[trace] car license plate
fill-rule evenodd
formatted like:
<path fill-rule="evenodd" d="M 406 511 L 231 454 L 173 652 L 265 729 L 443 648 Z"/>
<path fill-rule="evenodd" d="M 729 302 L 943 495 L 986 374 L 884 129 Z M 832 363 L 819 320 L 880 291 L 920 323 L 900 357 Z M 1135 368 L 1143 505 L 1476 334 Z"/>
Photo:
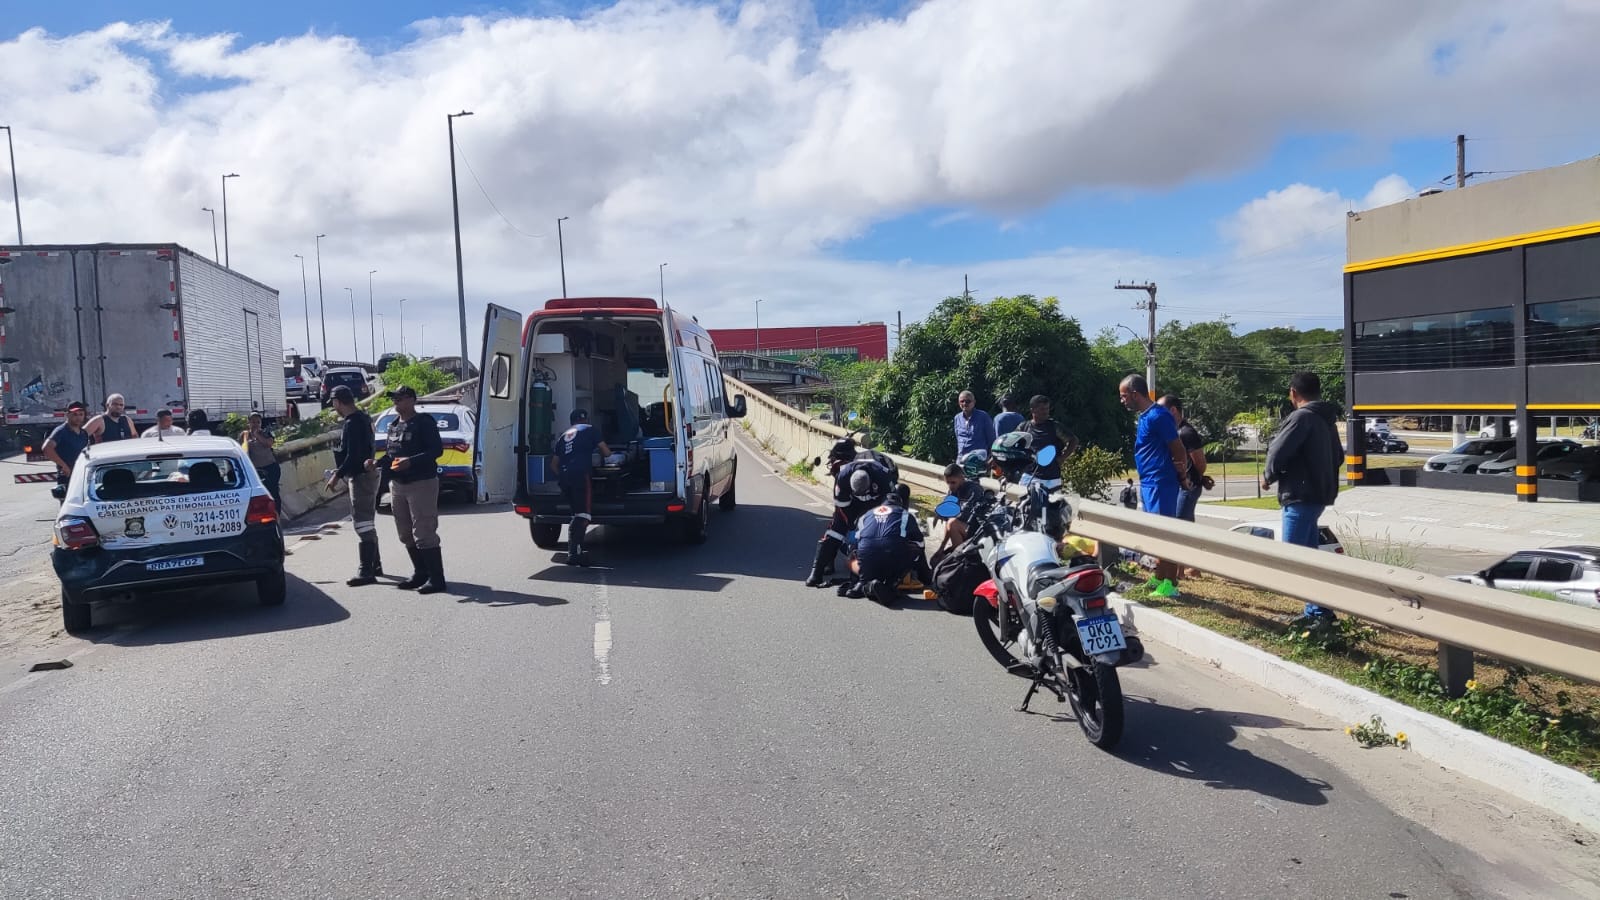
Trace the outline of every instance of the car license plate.
<path fill-rule="evenodd" d="M 1127 648 L 1121 627 L 1116 615 L 1109 614 L 1104 616 L 1077 620 L 1076 625 L 1082 647 L 1087 655 L 1092 656 L 1103 653 L 1119 651 Z"/>
<path fill-rule="evenodd" d="M 145 564 L 148 571 L 167 571 L 190 568 L 201 567 L 204 561 L 204 556 L 193 556 L 180 558 L 152 561 Z"/>

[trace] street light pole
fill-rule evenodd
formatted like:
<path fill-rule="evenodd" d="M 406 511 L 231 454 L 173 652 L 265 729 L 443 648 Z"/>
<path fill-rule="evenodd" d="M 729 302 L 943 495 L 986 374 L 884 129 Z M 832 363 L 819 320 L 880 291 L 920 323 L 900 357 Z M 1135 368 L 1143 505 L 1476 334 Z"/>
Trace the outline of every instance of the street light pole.
<path fill-rule="evenodd" d="M 387 355 L 386 314 L 377 314 L 380 329 L 380 333 L 382 337 L 382 346 L 384 354 Z"/>
<path fill-rule="evenodd" d="M 306 351 L 308 355 L 312 345 L 309 317 L 309 305 L 305 261 L 303 255 L 297 253 L 293 256 L 300 260 L 302 272 L 303 296 L 303 307 L 305 319 L 306 335 Z"/>
<path fill-rule="evenodd" d="M 662 305 L 665 306 L 664 293 L 664 269 L 668 264 L 664 262 L 658 266 L 658 276 L 660 283 L 660 297 Z"/>
<path fill-rule="evenodd" d="M 352 288 L 346 287 L 345 289 L 349 295 L 350 304 L 352 315 L 352 339 L 353 353 L 352 362 L 359 362 L 359 357 L 357 324 L 353 290 Z"/>
<path fill-rule="evenodd" d="M 8 150 L 13 188 L 13 199 L 17 229 L 17 240 L 19 245 L 24 244 L 20 212 L 20 206 L 17 177 L 11 126 L 1 126 L 7 133 Z"/>
<path fill-rule="evenodd" d="M 372 277 L 378 270 L 369 270 L 369 341 L 374 363 L 376 363 L 377 358 L 376 341 L 376 332 L 374 322 L 373 286 Z"/>
<path fill-rule="evenodd" d="M 468 377 L 467 325 L 464 292 L 464 281 L 462 252 L 453 132 L 453 122 L 454 118 L 474 115 L 469 111 L 464 110 L 455 114 L 447 114 L 447 127 L 449 139 L 449 145 L 456 258 L 460 336 L 460 364 L 461 380 L 465 381 Z"/>
<path fill-rule="evenodd" d="M 325 363 L 328 349 L 326 331 L 325 305 L 322 272 L 320 260 L 320 240 L 328 235 L 319 233 L 316 237 L 316 257 L 319 285 L 319 317 L 321 321 L 322 341 L 322 356 Z"/>
<path fill-rule="evenodd" d="M 400 333 L 401 349 L 400 351 L 402 355 L 406 355 L 405 334 L 404 305 L 406 298 L 401 298 L 399 303 L 400 319 Z"/>
<path fill-rule="evenodd" d="M 759 353 L 760 347 L 760 304 L 764 302 L 762 298 L 758 298 L 755 302 L 756 325 L 755 334 L 755 348 Z"/>
<path fill-rule="evenodd" d="M 558 251 L 560 259 L 560 263 L 562 290 L 562 298 L 568 297 L 564 266 L 564 243 L 561 223 L 567 220 L 569 217 L 564 216 L 557 219 L 558 231 Z"/>
<path fill-rule="evenodd" d="M 237 173 L 230 173 L 222 176 L 223 224 L 224 266 L 231 269 L 231 254 L 229 246 L 227 199 L 226 189 L 228 179 L 240 177 Z"/>
<path fill-rule="evenodd" d="M 214 249 L 214 262 L 221 262 L 218 242 L 216 217 L 216 213 L 214 209 L 207 207 L 202 207 L 202 211 L 210 212 L 213 235 Z"/>

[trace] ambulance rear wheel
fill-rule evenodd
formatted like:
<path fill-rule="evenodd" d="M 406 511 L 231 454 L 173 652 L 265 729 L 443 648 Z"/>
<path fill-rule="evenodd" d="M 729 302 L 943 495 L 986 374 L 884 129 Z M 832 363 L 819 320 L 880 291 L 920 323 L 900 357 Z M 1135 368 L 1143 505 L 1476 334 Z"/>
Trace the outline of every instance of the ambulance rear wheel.
<path fill-rule="evenodd" d="M 557 524 L 553 525 L 530 522 L 530 533 L 533 541 L 538 549 L 551 550 L 557 548 L 560 542 L 561 526 Z"/>

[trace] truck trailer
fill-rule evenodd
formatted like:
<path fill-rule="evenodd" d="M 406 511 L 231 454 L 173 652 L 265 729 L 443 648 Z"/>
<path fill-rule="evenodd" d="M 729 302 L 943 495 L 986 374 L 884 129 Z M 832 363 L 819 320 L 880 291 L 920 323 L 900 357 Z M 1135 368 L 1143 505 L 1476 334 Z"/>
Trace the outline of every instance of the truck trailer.
<path fill-rule="evenodd" d="M 201 410 L 215 423 L 230 413 L 260 412 L 271 421 L 288 412 L 280 371 L 283 355 L 278 291 L 174 244 L 0 245 L 0 405 L 6 436 L 35 448 L 64 418 L 68 403 L 81 399 L 96 413 L 109 393 L 123 394 L 130 414 L 141 428 L 153 423 L 159 409 L 170 409 L 178 421 L 186 423 L 192 411 Z"/>

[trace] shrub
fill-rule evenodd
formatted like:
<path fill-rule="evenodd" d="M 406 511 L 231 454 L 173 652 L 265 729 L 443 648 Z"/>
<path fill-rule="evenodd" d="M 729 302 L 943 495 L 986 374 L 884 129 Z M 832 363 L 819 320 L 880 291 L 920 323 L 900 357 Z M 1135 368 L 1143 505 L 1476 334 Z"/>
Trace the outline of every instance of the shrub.
<path fill-rule="evenodd" d="M 1112 502 L 1111 484 L 1120 480 L 1125 470 L 1125 465 L 1121 456 L 1098 446 L 1085 446 L 1062 462 L 1062 474 L 1063 482 L 1070 492 L 1086 499 L 1102 502 Z"/>

